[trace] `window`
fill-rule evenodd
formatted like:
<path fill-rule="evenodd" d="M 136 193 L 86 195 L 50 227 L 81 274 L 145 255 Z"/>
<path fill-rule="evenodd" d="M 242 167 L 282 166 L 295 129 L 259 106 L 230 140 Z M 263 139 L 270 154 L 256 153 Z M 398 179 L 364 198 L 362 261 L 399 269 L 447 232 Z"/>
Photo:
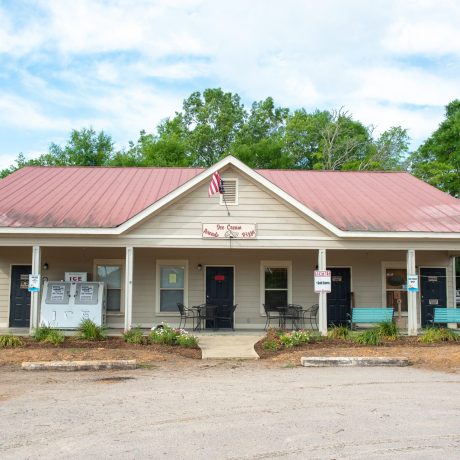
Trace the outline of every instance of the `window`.
<path fill-rule="evenodd" d="M 157 311 L 161 313 L 170 313 L 168 312 L 178 313 L 177 303 L 187 303 L 186 296 L 186 291 L 187 263 L 183 262 L 181 263 L 177 261 L 173 262 L 163 261 L 157 261 L 157 268 L 158 291 L 157 300 Z"/>
<path fill-rule="evenodd" d="M 291 262 L 271 261 L 265 261 L 261 263 L 261 304 L 272 305 L 285 305 L 291 302 Z"/>
<path fill-rule="evenodd" d="M 222 178 L 224 193 L 220 195 L 220 205 L 238 205 L 238 183 L 237 179 L 229 179 Z"/>
<path fill-rule="evenodd" d="M 106 293 L 106 308 L 108 312 L 119 313 L 122 311 L 123 299 L 122 289 L 123 269 L 123 263 L 105 263 L 101 262 L 96 262 L 96 279 L 105 283 Z"/>

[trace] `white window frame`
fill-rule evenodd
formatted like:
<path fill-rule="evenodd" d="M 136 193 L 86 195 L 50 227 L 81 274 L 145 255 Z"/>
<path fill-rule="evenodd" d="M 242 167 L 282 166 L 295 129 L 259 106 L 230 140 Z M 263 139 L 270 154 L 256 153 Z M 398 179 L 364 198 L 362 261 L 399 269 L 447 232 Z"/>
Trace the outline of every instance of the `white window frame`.
<path fill-rule="evenodd" d="M 125 308 L 125 277 L 126 263 L 125 259 L 93 259 L 93 266 L 94 280 L 99 281 L 97 277 L 97 267 L 102 265 L 111 266 L 121 266 L 121 278 L 120 283 L 121 287 L 120 292 L 120 311 L 106 310 L 106 316 L 124 316 Z M 106 291 L 107 286 L 103 287 Z"/>
<path fill-rule="evenodd" d="M 234 181 L 235 183 L 235 202 L 231 203 L 227 203 L 228 206 L 234 206 L 238 205 L 239 201 L 239 183 L 238 178 L 232 177 L 221 177 L 222 182 L 224 182 L 224 191 L 225 189 L 225 181 Z M 220 205 L 225 207 L 225 203 L 223 199 L 224 194 L 220 194 Z"/>
<path fill-rule="evenodd" d="M 156 260 L 156 277 L 155 310 L 156 316 L 179 316 L 179 310 L 176 312 L 164 312 L 160 310 L 160 293 L 161 289 L 160 284 L 160 266 L 183 266 L 185 271 L 184 276 L 184 305 L 188 306 L 188 286 L 189 264 L 188 260 L 162 259 L 164 260 Z"/>
<path fill-rule="evenodd" d="M 265 267 L 274 268 L 287 268 L 288 280 L 287 284 L 288 290 L 288 303 L 291 304 L 292 302 L 292 261 L 268 260 L 262 260 L 260 263 L 260 312 L 261 316 L 266 316 L 265 311 L 263 305 L 265 302 Z"/>

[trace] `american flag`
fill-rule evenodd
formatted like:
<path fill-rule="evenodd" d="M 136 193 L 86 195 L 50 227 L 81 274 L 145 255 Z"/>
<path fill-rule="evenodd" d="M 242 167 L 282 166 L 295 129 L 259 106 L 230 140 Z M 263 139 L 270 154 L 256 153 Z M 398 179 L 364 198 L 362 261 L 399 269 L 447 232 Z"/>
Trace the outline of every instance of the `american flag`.
<path fill-rule="evenodd" d="M 216 171 L 212 176 L 210 186 L 209 184 L 208 196 L 210 197 L 217 192 L 222 193 L 224 192 L 223 185 L 219 172 Z"/>

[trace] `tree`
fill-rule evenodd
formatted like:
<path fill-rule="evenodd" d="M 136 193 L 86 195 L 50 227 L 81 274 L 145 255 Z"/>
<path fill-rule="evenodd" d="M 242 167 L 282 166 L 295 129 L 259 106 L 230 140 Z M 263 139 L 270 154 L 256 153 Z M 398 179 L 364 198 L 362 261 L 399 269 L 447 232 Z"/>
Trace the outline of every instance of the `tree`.
<path fill-rule="evenodd" d="M 442 190 L 447 192 L 456 197 L 460 197 L 460 100 L 456 99 L 448 104 L 445 109 L 445 118 L 441 123 L 438 128 L 413 154 L 410 159 L 410 166 L 411 170 L 416 176 Z"/>
<path fill-rule="evenodd" d="M 49 153 L 41 157 L 45 164 L 62 166 L 65 165 L 90 166 L 98 166 L 107 165 L 110 161 L 114 152 L 114 146 L 111 137 L 102 131 L 96 133 L 93 128 L 83 128 L 80 130 L 72 130 L 70 138 L 64 148 L 52 142 L 49 148 Z"/>
<path fill-rule="evenodd" d="M 288 168 L 292 166 L 290 154 L 283 150 L 286 122 L 289 112 L 288 108 L 275 107 L 274 100 L 270 97 L 262 101 L 253 103 L 251 109 L 250 113 L 236 135 L 235 141 L 231 147 L 231 153 L 249 166 L 255 168 Z"/>

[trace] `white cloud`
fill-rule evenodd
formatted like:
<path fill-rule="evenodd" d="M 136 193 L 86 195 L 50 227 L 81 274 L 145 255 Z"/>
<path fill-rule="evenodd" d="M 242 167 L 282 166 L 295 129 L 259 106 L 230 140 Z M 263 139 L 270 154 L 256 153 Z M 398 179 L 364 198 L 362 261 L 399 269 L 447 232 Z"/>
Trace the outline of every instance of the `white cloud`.
<path fill-rule="evenodd" d="M 119 144 L 136 139 L 139 129 L 152 130 L 158 122 L 181 108 L 182 100 L 193 91 L 218 86 L 239 94 L 248 102 L 272 96 L 278 104 L 293 108 L 322 109 L 345 107 L 364 123 L 377 125 L 381 130 L 399 124 L 409 129 L 412 136 L 419 141 L 428 136 L 437 126 L 442 117 L 443 106 L 458 95 L 460 59 L 460 3 L 453 0 L 435 1 L 361 0 L 324 0 L 320 2 L 293 0 L 216 1 L 206 0 L 117 1 L 79 0 L 78 2 L 38 1 L 39 9 L 28 3 L 21 8 L 29 13 L 17 19 L 17 10 L 0 6 L 0 58 L 9 66 L 2 66 L 0 81 L 6 75 L 16 82 L 8 87 L 3 84 L 0 105 L 0 119 L 6 126 L 24 126 L 45 134 L 60 132 L 64 138 L 71 129 L 89 125 L 108 131 Z M 448 53 L 452 68 L 445 68 L 435 61 Z M 428 66 L 418 63 L 416 57 L 435 60 Z M 25 150 L 19 143 L 17 151 Z M 46 71 L 36 69 L 46 65 Z"/>

